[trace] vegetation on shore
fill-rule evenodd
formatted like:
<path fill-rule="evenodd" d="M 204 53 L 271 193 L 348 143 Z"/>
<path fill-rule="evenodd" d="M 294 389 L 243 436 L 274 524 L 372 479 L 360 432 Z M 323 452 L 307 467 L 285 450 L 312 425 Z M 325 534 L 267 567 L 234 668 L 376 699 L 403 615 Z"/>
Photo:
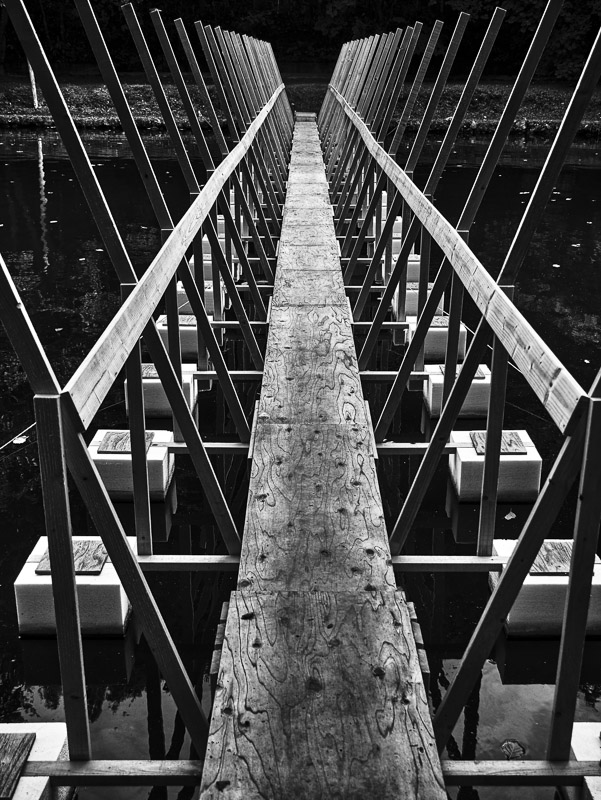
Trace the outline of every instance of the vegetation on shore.
<path fill-rule="evenodd" d="M 570 85 L 532 85 L 518 116 L 513 133 L 521 136 L 548 138 L 556 131 L 573 90 Z M 61 83 L 67 103 L 78 126 L 91 129 L 120 129 L 120 124 L 106 88 L 99 82 L 70 81 Z M 38 110 L 32 107 L 31 90 L 27 79 L 15 76 L 4 76 L 0 81 L 0 127 L 54 128 L 54 123 L 42 96 Z M 492 133 L 505 104 L 511 87 L 509 82 L 485 83 L 478 88 L 469 109 L 462 131 L 471 135 Z M 149 85 L 134 78 L 124 80 L 124 89 L 139 127 L 145 130 L 164 130 L 164 124 Z M 326 83 L 292 83 L 286 88 L 293 107 L 299 111 L 318 111 L 326 91 Z M 443 132 L 446 128 L 459 99 L 462 87 L 460 83 L 451 83 L 445 89 L 432 126 L 432 132 Z M 597 89 L 580 127 L 580 137 L 597 139 L 601 134 L 601 89 Z M 188 129 L 189 125 L 175 87 L 167 81 L 165 89 L 182 129 Z M 426 86 L 419 96 L 408 130 L 414 130 L 420 120 L 432 87 Z M 191 94 L 203 123 L 208 127 L 204 107 L 198 93 L 191 86 Z M 399 103 L 397 117 L 402 107 Z"/>

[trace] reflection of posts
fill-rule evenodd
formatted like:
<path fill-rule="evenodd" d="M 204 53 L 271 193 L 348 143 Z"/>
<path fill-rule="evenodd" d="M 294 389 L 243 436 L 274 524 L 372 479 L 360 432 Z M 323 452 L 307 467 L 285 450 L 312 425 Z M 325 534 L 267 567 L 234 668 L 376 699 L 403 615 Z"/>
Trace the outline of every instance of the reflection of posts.
<path fill-rule="evenodd" d="M 49 268 L 49 260 L 48 231 L 46 219 L 47 205 L 47 199 L 45 191 L 45 179 L 43 153 L 43 145 L 41 136 L 38 136 L 38 173 L 40 206 L 40 222 L 41 230 L 42 250 L 43 270 L 45 274 Z"/>
<path fill-rule="evenodd" d="M 161 693 L 161 678 L 158 666 L 145 640 L 145 662 L 146 684 L 146 694 L 148 717 L 148 748 L 149 758 L 162 760 L 165 756 L 165 739 L 162 710 Z M 167 787 L 161 786 L 154 786 L 149 795 L 149 800 L 167 800 Z"/>
<path fill-rule="evenodd" d="M 33 108 L 38 109 L 39 105 L 37 94 L 37 89 L 34 71 L 28 58 L 27 60 L 27 64 L 30 82 L 32 95 L 32 102 Z"/>

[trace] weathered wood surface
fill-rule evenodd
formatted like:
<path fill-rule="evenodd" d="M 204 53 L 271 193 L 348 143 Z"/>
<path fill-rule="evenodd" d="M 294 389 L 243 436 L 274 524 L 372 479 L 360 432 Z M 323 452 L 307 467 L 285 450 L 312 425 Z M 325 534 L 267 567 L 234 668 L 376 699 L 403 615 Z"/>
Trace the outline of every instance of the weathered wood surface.
<path fill-rule="evenodd" d="M 314 121 L 296 123 L 261 393 L 254 430 L 249 495 L 237 587 L 230 601 L 201 790 L 202 800 L 318 798 L 442 798 L 446 796 L 407 604 L 396 587 L 376 474 L 373 432 L 364 402 L 352 332 L 352 319 L 344 289 L 331 207 L 323 201 L 329 195 Z"/>
<path fill-rule="evenodd" d="M 98 454 L 113 453 L 131 454 L 131 437 L 129 431 L 121 430 L 114 430 L 106 433 L 98 446 Z M 150 431 L 145 433 L 146 451 L 147 453 L 153 442 L 154 433 Z"/>
<path fill-rule="evenodd" d="M 178 759 L 174 760 L 146 760 L 32 761 L 25 765 L 23 775 L 29 777 L 49 776 L 52 786 L 108 786 L 131 785 L 193 786 L 198 784 L 203 762 Z M 601 776 L 601 764 L 597 761 L 576 761 L 558 762 L 535 760 L 487 761 L 447 760 L 442 762 L 443 775 L 448 786 L 506 785 L 511 786 L 530 785 L 551 786 L 556 785 L 581 786 L 585 776 Z"/>
<path fill-rule="evenodd" d="M 91 540 L 87 541 L 73 541 L 73 558 L 75 574 L 88 575 L 96 575 L 100 574 L 107 560 L 108 555 L 104 546 L 101 542 Z M 51 574 L 50 556 L 47 549 L 35 570 L 36 574 Z"/>
<path fill-rule="evenodd" d="M 264 374 L 259 409 L 259 419 L 264 422 L 305 422 L 336 423 L 343 422 L 364 424 L 366 420 L 359 373 L 347 306 L 313 307 L 289 306 L 272 309 L 269 343 L 264 365 Z"/>
<path fill-rule="evenodd" d="M 424 687 L 415 648 L 407 646 L 412 627 L 407 607 L 399 593 L 287 592 L 248 594 L 237 592 L 230 605 L 210 737 L 201 787 L 205 797 L 309 798 L 330 797 L 351 798 L 444 797 L 441 772 L 433 746 Z M 438 774 L 439 784 L 432 785 L 432 774 Z"/>
<path fill-rule="evenodd" d="M 315 590 L 348 591 L 382 591 L 395 588 L 378 484 L 373 462 L 372 442 L 369 429 L 363 425 L 273 425 L 259 424 L 254 454 L 238 584 L 258 591 Z"/>
<path fill-rule="evenodd" d="M 527 451 L 518 431 L 503 431 L 501 437 L 500 454 L 525 455 Z M 470 436 L 475 450 L 478 455 L 485 455 L 486 449 L 487 434 L 486 431 L 471 431 Z"/>
<path fill-rule="evenodd" d="M 293 269 L 283 270 L 274 288 L 272 306 L 279 307 L 310 305 L 317 306 L 342 306 L 348 309 L 348 303 L 344 294 L 344 287 L 341 273 L 334 273 L 330 270 L 307 270 L 306 274 L 299 276 L 297 271 Z M 345 326 L 348 320 L 344 319 Z"/>
<path fill-rule="evenodd" d="M 23 768 L 35 741 L 35 733 L 20 734 L 16 733 L 4 734 L 3 732 L 0 736 L 0 800 L 10 800 L 13 796 Z"/>

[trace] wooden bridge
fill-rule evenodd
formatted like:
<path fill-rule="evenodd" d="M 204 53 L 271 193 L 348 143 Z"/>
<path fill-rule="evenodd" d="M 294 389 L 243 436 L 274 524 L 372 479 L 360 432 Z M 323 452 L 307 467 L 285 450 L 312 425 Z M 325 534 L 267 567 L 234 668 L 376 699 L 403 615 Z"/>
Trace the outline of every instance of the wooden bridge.
<path fill-rule="evenodd" d="M 423 189 L 412 178 L 469 19 L 460 13 L 403 168 L 401 144 L 442 30 L 436 22 L 414 66 L 422 25 L 347 43 L 340 53 L 320 115 L 292 113 L 271 48 L 264 42 L 195 23 L 214 90 L 210 93 L 181 19 L 174 23 L 213 138 L 206 137 L 159 10 L 150 15 L 206 172 L 204 186 L 194 168 L 132 5 L 122 8 L 190 194 L 190 206 L 179 221 L 172 218 L 88 0 L 75 2 L 163 234 L 163 245 L 149 266 L 133 265 L 22 0 L 6 0 L 6 6 L 63 140 L 122 287 L 122 307 L 65 387 L 56 378 L 3 260 L 1 266 L 0 315 L 33 388 L 70 761 L 22 761 L 21 777 L 47 775 L 54 785 L 200 785 L 201 798 L 445 797 L 449 785 L 578 785 L 601 772 L 597 761 L 571 761 L 570 747 L 601 512 L 597 483 L 600 467 L 601 381 L 583 390 L 520 313 L 512 301 L 514 281 L 601 71 L 601 42 L 596 40 L 499 275 L 493 276 L 469 248 L 469 232 L 562 4 L 549 1 L 458 221 L 452 224 L 437 210 L 433 197 L 506 12 L 496 9 Z M 68 471 L 81 494 L 196 748 L 200 761 L 94 761 L 90 740 L 67 478 Z M 547 761 L 440 761 L 445 745 L 577 475 L 580 481 L 555 691 Z M 452 683 L 437 709 L 430 709 L 426 688 L 427 663 L 415 643 L 416 623 L 398 578 L 403 571 L 464 571 L 502 572 Z M 211 719 L 207 720 L 145 578 L 145 571 L 238 571 L 238 583 L 230 599 Z M 173 416 L 173 435 L 161 447 L 165 465 L 184 453 L 190 456 L 227 554 L 154 555 L 149 499 L 157 492 L 145 419 L 150 379 L 159 381 Z M 481 501 L 477 549 L 472 556 L 408 555 L 403 550 L 441 456 L 447 456 L 459 498 L 476 487 Z M 562 436 L 561 451 L 543 483 L 524 433 L 502 431 L 507 369 L 510 360 L 523 376 Z M 385 440 L 406 389 L 425 384 L 440 396 L 429 441 Z M 398 519 L 387 530 L 378 483 L 378 454 L 422 457 Z M 238 441 L 203 440 L 194 416 L 195 390 L 186 389 L 186 373 L 196 383 L 217 380 Z M 517 487 L 506 478 L 513 470 L 535 502 L 510 557 L 494 548 L 496 503 Z M 238 530 L 211 459 L 224 453 L 246 455 L 252 461 L 244 531 Z M 113 384 L 126 370 L 129 431 L 115 452 L 110 431 L 94 451 L 87 433 Z M 125 464 L 135 508 L 137 548 L 131 548 L 115 509 L 107 464 Z M 493 351 L 483 413 L 485 430 L 466 437 L 453 430 L 464 408 L 481 390 L 489 342 Z M 407 342 L 401 366 L 394 374 L 371 368 L 379 337 L 384 329 Z M 254 370 L 232 371 L 223 355 L 223 330 L 239 332 Z M 233 379 L 262 379 L 253 419 L 246 416 Z M 461 308 L 465 291 L 476 304 L 482 320 L 466 347 Z M 373 421 L 361 386 L 368 380 L 391 385 Z M 442 250 L 443 262 L 430 282 L 432 248 Z M 193 373 L 182 371 L 182 353 L 193 352 Z M 141 340 L 152 360 L 152 370 L 142 369 Z M 431 367 L 442 340 L 443 364 Z M 256 333 L 268 328 L 265 351 Z"/>

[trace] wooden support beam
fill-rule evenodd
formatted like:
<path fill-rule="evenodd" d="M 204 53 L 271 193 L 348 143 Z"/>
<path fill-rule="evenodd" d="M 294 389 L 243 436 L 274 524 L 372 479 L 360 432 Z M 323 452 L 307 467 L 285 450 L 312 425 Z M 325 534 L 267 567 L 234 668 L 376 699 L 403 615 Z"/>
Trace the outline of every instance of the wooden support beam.
<path fill-rule="evenodd" d="M 280 86 L 255 120 L 239 143 L 221 163 L 210 177 L 201 193 L 179 222 L 130 295 L 91 351 L 81 364 L 65 387 L 81 417 L 86 428 L 98 409 L 136 342 L 139 338 L 193 240 L 233 170 L 247 151 L 257 130 L 270 112 L 284 86 Z"/>
<path fill-rule="evenodd" d="M 580 686 L 583 650 L 586 634 L 588 610 L 591 600 L 591 589 L 601 521 L 601 493 L 599 489 L 599 478 L 601 470 L 601 400 L 593 397 L 589 402 L 586 426 L 585 445 L 580 476 L 569 581 L 566 600 L 558 667 L 547 753 L 548 759 L 561 760 L 569 758 L 578 691 Z"/>
<path fill-rule="evenodd" d="M 428 231 L 441 249 L 462 281 L 483 316 L 512 358 L 561 431 L 565 431 L 577 406 L 586 393 L 509 299 L 455 229 L 440 213 L 375 140 L 367 128 L 342 96 L 337 95 L 339 102 L 358 128 L 371 153 L 402 194 L 412 211 Z"/>
<path fill-rule="evenodd" d="M 203 761 L 177 760 L 95 760 L 83 762 L 69 761 L 30 761 L 25 764 L 22 777 L 50 777 L 50 785 L 57 786 L 195 786 L 199 783 Z M 440 765 L 446 786 L 581 786 L 585 777 L 601 777 L 601 766 L 598 761 L 576 761 L 556 762 L 540 760 L 483 761 L 455 760 L 443 760 Z"/>
<path fill-rule="evenodd" d="M 511 556 L 472 636 L 454 679 L 444 696 L 434 718 L 435 731 L 440 752 L 444 748 L 471 691 L 484 662 L 489 656 L 500 630 L 549 531 L 577 474 L 583 453 L 585 420 L 581 420 L 574 433 L 567 437 L 522 531 Z"/>
<path fill-rule="evenodd" d="M 597 761 L 555 761 L 533 760 L 485 761 L 447 760 L 442 762 L 444 779 L 447 786 L 568 786 L 582 786 L 585 777 L 601 777 L 601 764 Z"/>
<path fill-rule="evenodd" d="M 453 556 L 442 556 L 425 555 L 421 556 L 392 556 L 392 566 L 395 572 L 401 573 L 410 572 L 443 572 L 501 572 L 507 563 L 507 559 L 503 557 Z M 144 572 L 191 571 L 195 572 L 238 571 L 240 556 L 211 555 L 207 556 L 195 555 L 154 555 L 150 556 L 138 556 L 138 563 Z"/>

